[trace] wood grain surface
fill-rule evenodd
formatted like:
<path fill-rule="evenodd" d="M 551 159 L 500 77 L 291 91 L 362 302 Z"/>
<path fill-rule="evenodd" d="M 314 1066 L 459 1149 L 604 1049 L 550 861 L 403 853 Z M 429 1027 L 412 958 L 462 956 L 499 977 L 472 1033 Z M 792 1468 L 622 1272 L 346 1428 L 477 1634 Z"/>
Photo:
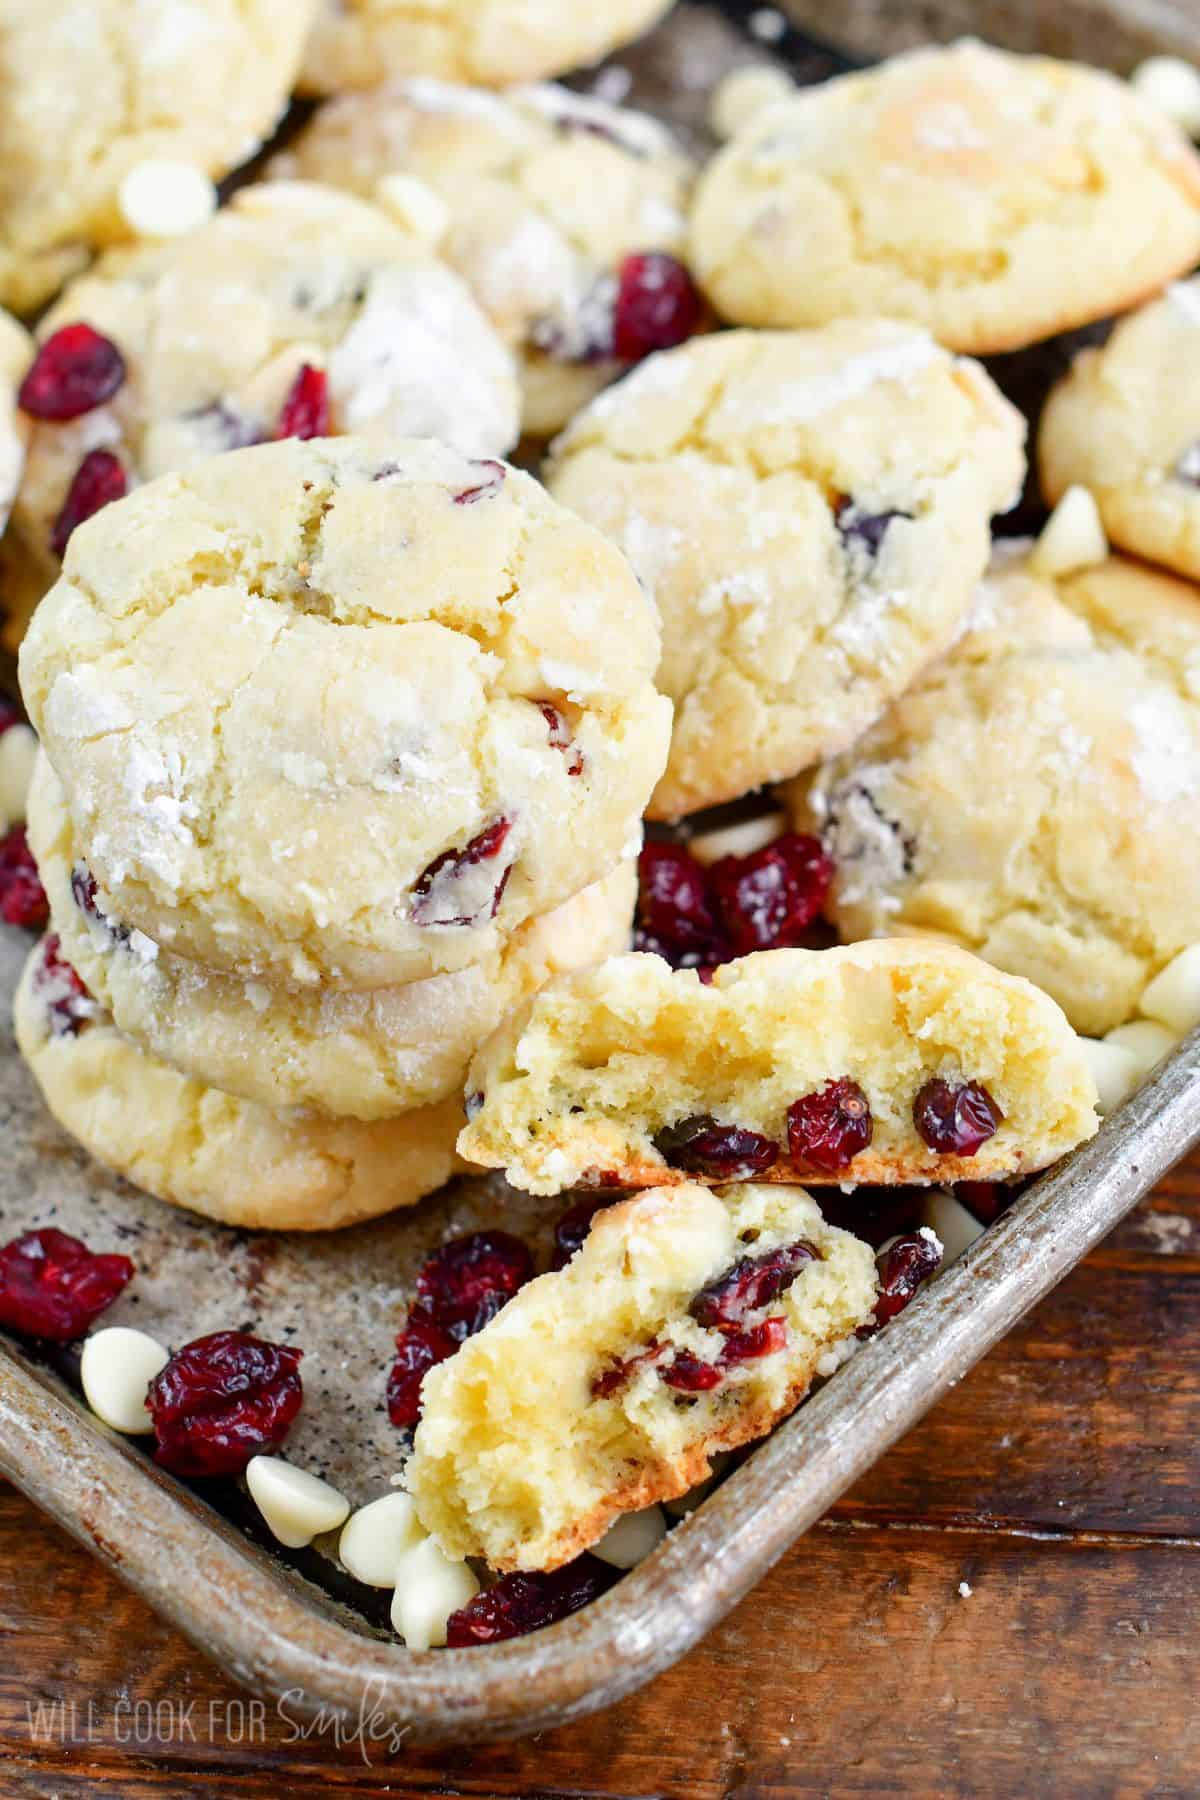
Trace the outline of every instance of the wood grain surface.
<path fill-rule="evenodd" d="M 1193 1619 L 1200 1557 L 1200 1157 L 1175 1174 L 828 1517 L 695 1653 L 612 1712 L 517 1745 L 423 1752 L 364 1738 L 342 1742 L 254 1706 L 9 1488 L 0 1487 L 0 1795 L 5 1800 L 94 1797 L 375 1795 L 780 1797 L 799 1795 L 1182 1797 L 1200 1793 L 1200 1722 L 1193 1699 L 1199 1668 Z"/>

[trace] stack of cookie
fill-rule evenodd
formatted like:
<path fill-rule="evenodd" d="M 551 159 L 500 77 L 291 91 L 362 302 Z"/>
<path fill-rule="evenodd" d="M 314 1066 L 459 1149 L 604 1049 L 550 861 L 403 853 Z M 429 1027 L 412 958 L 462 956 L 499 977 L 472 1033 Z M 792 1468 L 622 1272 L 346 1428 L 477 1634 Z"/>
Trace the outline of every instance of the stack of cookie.
<path fill-rule="evenodd" d="M 502 1015 L 552 975 L 627 944 L 640 816 L 665 761 L 670 710 L 651 682 L 659 645 L 654 615 L 619 553 L 516 470 L 421 439 L 378 446 L 346 438 L 248 448 L 145 485 L 80 529 L 22 647 L 22 690 L 45 749 L 31 795 L 30 832 L 51 901 L 53 935 L 33 954 L 17 1003 L 18 1038 L 55 1115 L 101 1160 L 158 1194 L 232 1222 L 301 1227 L 341 1225 L 418 1199 L 454 1170 L 466 1064 Z"/>

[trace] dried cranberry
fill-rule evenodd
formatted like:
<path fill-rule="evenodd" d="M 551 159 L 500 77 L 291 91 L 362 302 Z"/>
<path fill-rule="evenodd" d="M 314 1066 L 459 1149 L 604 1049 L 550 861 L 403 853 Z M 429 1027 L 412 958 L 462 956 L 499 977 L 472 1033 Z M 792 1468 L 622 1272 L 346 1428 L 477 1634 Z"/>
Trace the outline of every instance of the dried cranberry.
<path fill-rule="evenodd" d="M 275 434 L 277 440 L 292 438 L 304 440 L 328 436 L 330 420 L 327 376 L 323 370 L 306 363 L 300 368 L 283 403 Z"/>
<path fill-rule="evenodd" d="M 640 361 L 652 353 L 680 345 L 698 329 L 703 313 L 703 301 L 688 271 L 679 260 L 661 251 L 627 255 L 620 267 L 613 326 L 613 349 L 618 360 L 631 363 Z"/>
<path fill-rule="evenodd" d="M 93 1253 L 82 1241 L 52 1227 L 25 1232 L 0 1249 L 0 1325 L 28 1336 L 63 1344 L 81 1337 L 119 1295 L 135 1273 L 134 1264 L 124 1255 Z"/>
<path fill-rule="evenodd" d="M 567 758 L 567 774 L 571 777 L 580 776 L 584 767 L 584 758 L 576 743 L 567 721 L 555 706 L 547 702 L 539 702 L 539 706 L 547 725 L 549 742 L 552 748 L 560 749 Z"/>
<path fill-rule="evenodd" d="M 653 1139 L 654 1146 L 670 1167 L 725 1182 L 747 1180 L 768 1170 L 778 1160 L 778 1146 L 766 1136 L 740 1126 L 719 1123 L 710 1115 L 696 1115 L 659 1131 Z"/>
<path fill-rule="evenodd" d="M 560 1216 L 554 1228 L 554 1248 L 550 1266 L 552 1270 L 559 1270 L 568 1263 L 588 1237 L 592 1222 L 598 1212 L 613 1204 L 613 1200 L 598 1200 L 588 1197 L 576 1203 Z"/>
<path fill-rule="evenodd" d="M 149 1387 L 147 1401 L 157 1437 L 156 1460 L 172 1472 L 185 1477 L 236 1475 L 258 1454 L 275 1452 L 281 1445 L 304 1400 L 298 1367 L 304 1353 L 296 1347 L 271 1343 L 240 1331 L 225 1330 L 199 1338 L 175 1353 Z"/>
<path fill-rule="evenodd" d="M 845 498 L 835 509 L 835 523 L 842 540 L 848 546 L 859 545 L 872 559 L 878 555 L 891 524 L 897 519 L 911 520 L 913 515 L 906 511 L 894 509 L 875 514 L 862 512 L 854 501 Z"/>
<path fill-rule="evenodd" d="M 432 1254 L 424 1264 L 416 1280 L 416 1307 L 452 1338 L 459 1342 L 481 1330 L 532 1276 L 533 1264 L 529 1249 L 521 1239 L 500 1230 L 484 1230 L 453 1239 Z"/>
<path fill-rule="evenodd" d="M 935 1152 L 970 1157 L 994 1135 L 1005 1117 L 985 1087 L 973 1081 L 957 1085 L 937 1077 L 925 1083 L 916 1095 L 913 1106 L 914 1125 L 925 1144 Z"/>
<path fill-rule="evenodd" d="M 618 1573 L 586 1553 L 568 1565 L 551 1572 L 510 1573 L 448 1617 L 446 1645 L 453 1647 L 488 1644 L 525 1635 L 557 1622 L 589 1604 L 615 1582 Z"/>
<path fill-rule="evenodd" d="M 96 448 L 85 455 L 75 472 L 51 531 L 51 547 L 56 557 L 63 557 L 74 530 L 109 504 L 124 497 L 128 490 L 127 476 L 120 459 L 109 451 Z"/>
<path fill-rule="evenodd" d="M 639 1368 L 659 1363 L 667 1350 L 654 1340 L 647 1348 L 640 1352 L 611 1364 L 593 1379 L 591 1391 L 593 1397 L 599 1399 L 607 1398 L 625 1386 Z"/>
<path fill-rule="evenodd" d="M 792 1103 L 787 1112 L 789 1154 L 794 1164 L 807 1165 L 827 1173 L 839 1172 L 849 1166 L 855 1156 L 870 1144 L 874 1132 L 870 1107 L 862 1088 L 851 1079 L 844 1077 L 828 1081 L 822 1090 L 803 1096 Z"/>
<path fill-rule="evenodd" d="M 424 1313 L 414 1308 L 410 1313 L 407 1324 L 396 1337 L 396 1355 L 388 1380 L 386 1393 L 389 1419 L 398 1428 L 414 1427 L 420 1418 L 422 1382 L 427 1371 L 452 1355 L 458 1347 L 457 1342 L 440 1328 Z"/>
<path fill-rule="evenodd" d="M 661 1379 L 667 1385 L 682 1392 L 700 1392 L 711 1391 L 722 1384 L 724 1377 L 719 1367 L 712 1363 L 707 1363 L 686 1349 L 679 1349 L 661 1372 Z"/>
<path fill-rule="evenodd" d="M 788 832 L 749 856 L 721 858 L 707 873 L 720 921 L 736 955 L 795 945 L 820 912 L 832 881 L 835 867 L 816 838 Z"/>
<path fill-rule="evenodd" d="M 1019 1184 L 984 1181 L 968 1181 L 954 1184 L 953 1192 L 963 1205 L 984 1225 L 992 1224 L 1013 1202 L 1020 1190 Z"/>
<path fill-rule="evenodd" d="M 57 935 L 51 934 L 42 939 L 41 955 L 33 976 L 34 990 L 49 1014 L 51 1032 L 56 1036 L 78 1035 L 95 1016 L 96 1008 L 83 981 L 73 967 L 60 955 L 61 943 Z"/>
<path fill-rule="evenodd" d="M 788 1342 L 786 1320 L 781 1316 L 776 1315 L 727 1336 L 721 1352 L 720 1362 L 723 1367 L 730 1367 L 782 1351 Z"/>
<path fill-rule="evenodd" d="M 754 1257 L 741 1258 L 727 1273 L 698 1293 L 689 1306 L 689 1314 L 701 1325 L 731 1333 L 739 1329 L 752 1311 L 768 1304 L 789 1288 L 807 1264 L 821 1259 L 820 1251 L 808 1241 L 801 1239 Z"/>
<path fill-rule="evenodd" d="M 6 924 L 37 930 L 43 929 L 48 921 L 49 912 L 48 902 L 34 858 L 28 844 L 25 825 L 16 824 L 0 840 L 0 916 Z"/>
<path fill-rule="evenodd" d="M 898 1239 L 877 1258 L 880 1287 L 874 1307 L 875 1326 L 861 1328 L 858 1335 L 867 1337 L 906 1308 L 914 1297 L 921 1283 L 938 1270 L 943 1255 L 935 1239 L 919 1232 Z"/>
<path fill-rule="evenodd" d="M 675 968 L 710 966 L 729 960 L 731 951 L 713 911 L 705 872 L 685 848 L 678 845 L 653 841 L 645 843 L 639 857 L 639 890 L 633 947 L 660 955 Z"/>
<path fill-rule="evenodd" d="M 21 409 L 31 417 L 58 422 L 74 419 L 100 406 L 120 388 L 127 372 L 120 351 L 112 341 L 82 322 L 57 329 L 38 349 L 33 362 L 20 387 L 18 398 Z"/>
<path fill-rule="evenodd" d="M 453 494 L 453 503 L 462 506 L 474 504 L 499 492 L 505 481 L 507 472 L 504 464 L 493 459 L 483 459 L 474 461 L 473 466 L 481 471 L 481 478 L 475 483 Z"/>
<path fill-rule="evenodd" d="M 501 853 L 512 827 L 512 820 L 501 817 L 488 825 L 461 850 L 450 849 L 435 859 L 423 872 L 413 887 L 412 919 L 416 925 L 472 926 L 494 918 L 498 911 L 511 869 L 511 864 L 506 867 L 489 892 L 467 911 L 459 910 L 463 903 L 456 892 L 469 871 L 495 859 Z"/>

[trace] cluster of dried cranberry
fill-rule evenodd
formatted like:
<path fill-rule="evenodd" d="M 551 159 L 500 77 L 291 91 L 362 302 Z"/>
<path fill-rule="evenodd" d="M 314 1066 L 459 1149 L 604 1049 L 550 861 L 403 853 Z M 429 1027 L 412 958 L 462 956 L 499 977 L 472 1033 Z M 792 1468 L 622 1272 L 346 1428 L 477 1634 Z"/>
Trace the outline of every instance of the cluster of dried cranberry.
<path fill-rule="evenodd" d="M 388 1413 L 393 1424 L 403 1429 L 415 1426 L 421 1414 L 421 1386 L 427 1371 L 453 1354 L 462 1342 L 482 1329 L 533 1275 L 533 1259 L 527 1246 L 517 1237 L 502 1231 L 480 1231 L 451 1240 L 428 1257 L 417 1277 L 415 1298 L 396 1341 L 396 1355 L 387 1385 Z"/>
<path fill-rule="evenodd" d="M 706 970 L 752 952 L 798 946 L 820 913 L 833 878 L 834 866 L 815 837 L 789 832 L 748 856 L 727 856 L 705 869 L 682 844 L 651 841 L 644 846 L 639 859 L 639 892 L 634 940 L 635 949 L 661 955 L 673 967 Z"/>

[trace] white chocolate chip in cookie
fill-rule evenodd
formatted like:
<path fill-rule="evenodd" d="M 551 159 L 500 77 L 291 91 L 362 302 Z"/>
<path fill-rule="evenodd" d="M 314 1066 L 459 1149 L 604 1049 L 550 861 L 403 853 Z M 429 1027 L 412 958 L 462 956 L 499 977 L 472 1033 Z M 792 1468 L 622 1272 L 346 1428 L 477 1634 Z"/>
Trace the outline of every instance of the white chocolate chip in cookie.
<path fill-rule="evenodd" d="M 450 1615 L 468 1603 L 479 1591 L 480 1584 L 466 1561 L 450 1559 L 430 1536 L 424 1538 L 401 1556 L 391 1611 L 392 1625 L 409 1649 L 423 1651 L 446 1644 L 447 1625 Z"/>
<path fill-rule="evenodd" d="M 1030 555 L 1029 565 L 1036 573 L 1049 579 L 1063 577 L 1104 563 L 1110 551 L 1096 499 L 1086 487 L 1075 485 L 1069 488 L 1058 503 L 1038 538 Z"/>
<path fill-rule="evenodd" d="M 118 191 L 118 206 L 134 236 L 152 239 L 164 239 L 182 235 L 202 224 L 217 208 L 217 193 L 213 182 L 203 170 L 185 162 L 163 158 L 154 158 L 138 163 L 124 176 Z"/>
<path fill-rule="evenodd" d="M 80 1377 L 85 1399 L 94 1414 L 113 1429 L 132 1436 L 149 1433 L 155 1428 L 146 1404 L 147 1389 L 169 1360 L 169 1352 L 148 1334 L 128 1327 L 106 1327 L 86 1338 L 81 1355 Z"/>

